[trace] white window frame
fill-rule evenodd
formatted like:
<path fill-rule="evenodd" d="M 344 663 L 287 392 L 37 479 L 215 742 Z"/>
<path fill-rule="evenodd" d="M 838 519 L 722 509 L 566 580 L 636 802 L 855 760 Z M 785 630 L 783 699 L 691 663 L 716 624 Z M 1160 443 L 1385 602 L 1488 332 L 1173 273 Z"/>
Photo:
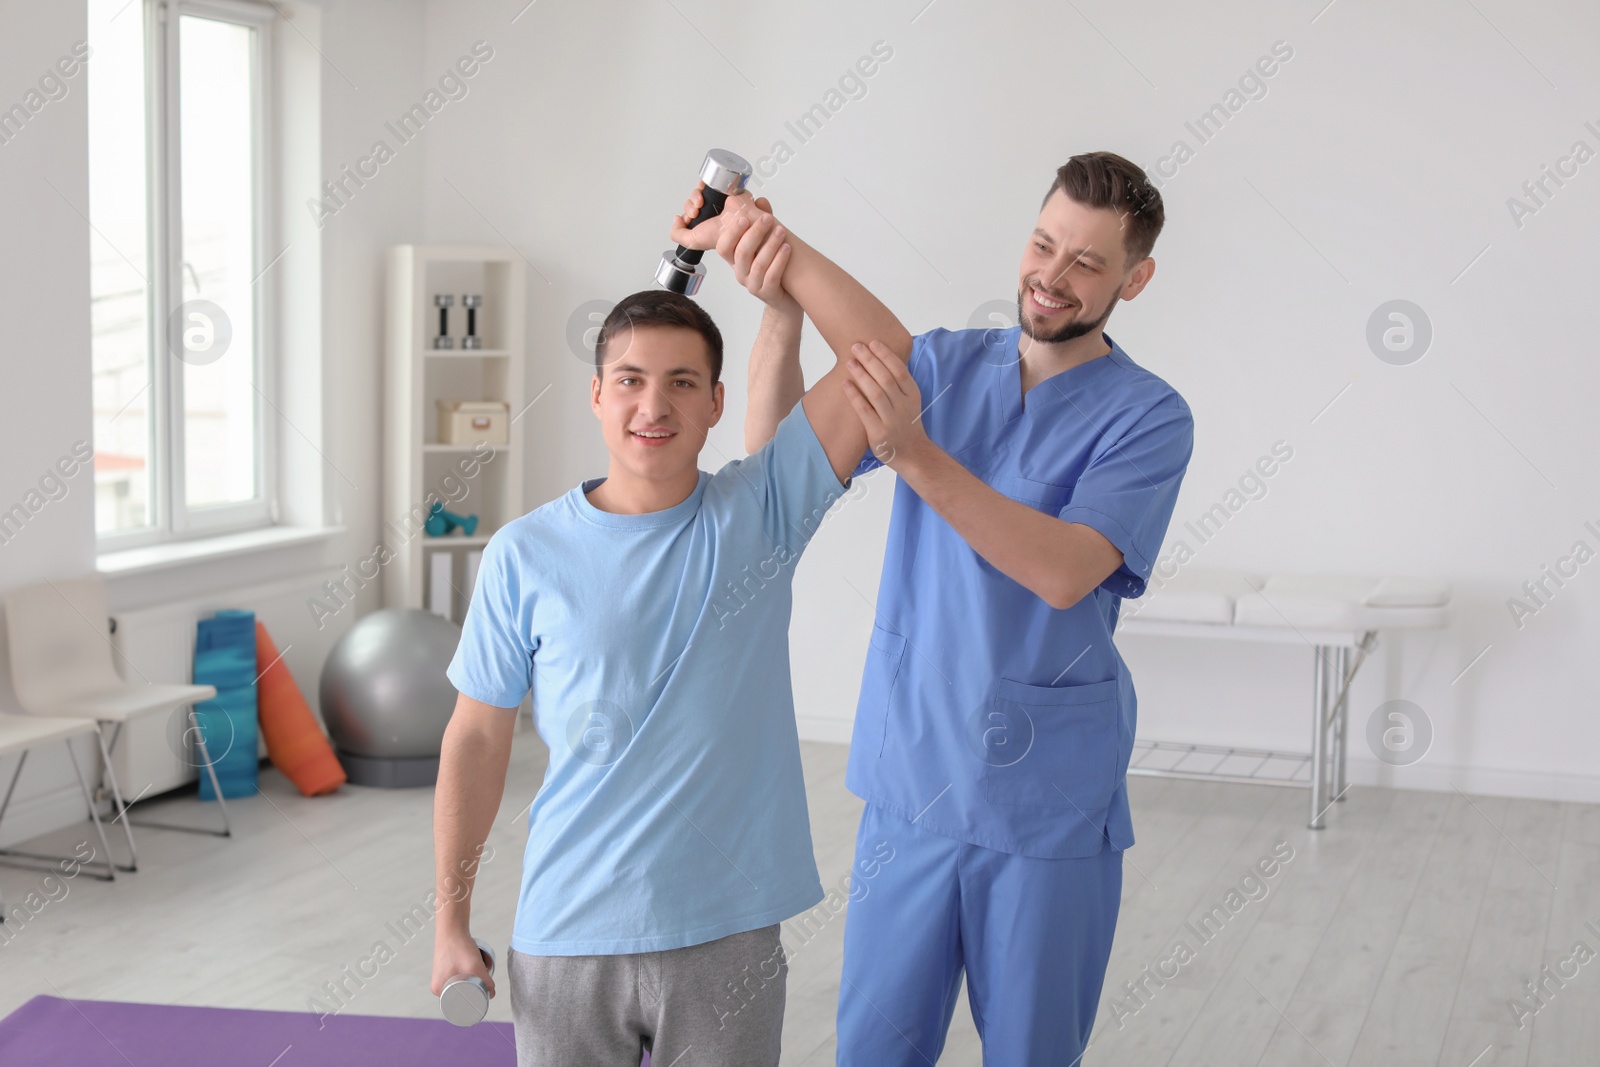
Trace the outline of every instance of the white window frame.
<path fill-rule="evenodd" d="M 270 263 L 268 247 L 275 229 L 271 126 L 272 7 L 249 0 L 141 0 L 146 26 L 147 228 L 149 256 L 148 333 L 150 412 L 147 446 L 151 524 L 97 535 L 100 554 L 238 532 L 274 524 L 277 516 L 276 429 L 272 405 L 278 360 L 273 337 L 272 289 L 261 276 Z M 254 30 L 252 52 L 253 254 L 251 287 L 254 365 L 255 498 L 243 502 L 194 508 L 186 505 L 183 363 L 173 356 L 168 339 L 168 318 L 183 296 L 181 149 L 181 95 L 179 91 L 179 21 L 186 14 L 246 26 Z"/>

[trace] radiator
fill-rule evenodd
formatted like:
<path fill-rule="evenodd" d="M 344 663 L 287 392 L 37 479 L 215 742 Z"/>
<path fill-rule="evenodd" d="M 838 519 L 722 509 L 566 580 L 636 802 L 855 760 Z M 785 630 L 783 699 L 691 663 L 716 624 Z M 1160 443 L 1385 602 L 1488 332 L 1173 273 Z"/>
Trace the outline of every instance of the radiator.
<path fill-rule="evenodd" d="M 317 695 L 319 672 L 332 645 L 354 622 L 357 606 L 347 603 L 336 615 L 322 618 L 322 629 L 307 602 L 314 598 L 330 604 L 322 584 L 339 573 L 330 570 L 258 586 L 220 592 L 200 598 L 114 612 L 118 670 L 129 680 L 157 683 L 187 683 L 191 682 L 197 621 L 223 608 L 252 610 L 268 630 L 314 713 L 319 715 Z M 199 757 L 187 728 L 187 710 L 181 709 L 172 716 L 147 716 L 125 724 L 113 753 L 113 768 L 125 798 L 149 797 L 196 782 L 200 772 Z M 259 756 L 266 757 L 265 744 L 258 741 Z"/>

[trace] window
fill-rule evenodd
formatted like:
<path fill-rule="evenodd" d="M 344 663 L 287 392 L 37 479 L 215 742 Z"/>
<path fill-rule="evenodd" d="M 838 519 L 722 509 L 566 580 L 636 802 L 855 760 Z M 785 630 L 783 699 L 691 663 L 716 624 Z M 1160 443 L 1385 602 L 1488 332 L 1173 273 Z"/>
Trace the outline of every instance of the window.
<path fill-rule="evenodd" d="M 96 532 L 103 551 L 267 525 L 275 512 L 270 409 L 273 362 L 268 334 L 270 287 L 259 283 L 272 258 L 266 254 L 266 85 L 269 8 L 240 0 L 185 3 L 168 0 L 88 0 L 88 40 L 93 52 L 88 71 L 92 353 Z"/>

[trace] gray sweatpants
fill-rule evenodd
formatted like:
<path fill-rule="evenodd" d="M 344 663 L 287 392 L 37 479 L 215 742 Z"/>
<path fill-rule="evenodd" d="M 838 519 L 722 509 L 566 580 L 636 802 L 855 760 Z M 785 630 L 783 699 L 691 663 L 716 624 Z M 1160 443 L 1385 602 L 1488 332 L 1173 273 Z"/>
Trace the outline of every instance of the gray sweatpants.
<path fill-rule="evenodd" d="M 650 1053 L 652 1067 L 778 1067 L 788 969 L 776 924 L 673 950 L 620 955 L 536 956 L 509 950 L 508 965 L 519 1067 L 639 1067 L 644 1050 Z"/>

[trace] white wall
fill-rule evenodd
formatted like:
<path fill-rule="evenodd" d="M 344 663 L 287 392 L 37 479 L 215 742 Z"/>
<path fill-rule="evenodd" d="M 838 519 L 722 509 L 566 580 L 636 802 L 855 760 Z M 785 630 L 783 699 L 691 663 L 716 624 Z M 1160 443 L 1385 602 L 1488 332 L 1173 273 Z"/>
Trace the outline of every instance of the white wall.
<path fill-rule="evenodd" d="M 93 494 L 91 474 L 85 469 L 68 481 L 65 495 L 48 501 L 39 482 L 77 441 L 92 442 L 90 399 L 87 230 L 77 212 L 87 210 L 85 74 L 82 70 L 66 81 L 67 95 L 44 104 L 10 140 L 0 146 L 0 204 L 4 204 L 4 253 L 0 257 L 0 312 L 9 324 L 0 363 L 0 512 L 20 504 L 34 515 L 0 548 L 0 591 L 24 582 L 78 576 L 93 563 Z M 83 6 L 7 4 L 4 9 L 5 32 L 0 34 L 0 106 L 9 110 L 85 36 Z M 61 796 L 74 780 L 64 747 L 54 744 L 31 759 L 6 822 L 36 833 L 48 827 L 27 822 L 29 801 L 38 795 Z M 9 657 L 0 656 L 0 692 L 10 693 Z M 0 782 L 9 783 L 17 757 L 0 758 Z M 75 742 L 80 762 L 89 758 L 94 746 Z M 0 614 L 0 642 L 6 625 Z"/>
<path fill-rule="evenodd" d="M 4 254 L 0 256 L 0 284 L 8 335 L 0 354 L 0 393 L 5 407 L 0 429 L 0 510 L 8 510 L 39 490 L 39 480 L 79 440 L 91 443 L 87 229 L 78 213 L 88 209 L 85 71 L 67 83 L 66 97 L 46 103 L 0 150 L 0 202 L 5 205 Z M 13 539 L 0 546 L 0 583 L 13 586 L 24 576 L 54 578 L 78 574 L 93 557 L 93 493 L 89 472 L 83 471 L 70 481 L 65 497 L 44 504 Z M 0 47 L 0 99 L 6 109 L 19 102 L 75 43 L 85 40 L 85 14 L 81 5 L 8 5 Z"/>
<path fill-rule="evenodd" d="M 1544 3 L 1530 18 L 1502 5 L 1334 6 L 1114 4 L 634 4 L 428 3 L 424 71 L 440 71 L 479 37 L 497 50 L 469 96 L 427 131 L 426 238 L 513 242 L 530 259 L 530 396 L 555 383 L 538 407 L 529 500 L 542 501 L 603 470 L 604 454 L 585 405 L 586 370 L 566 348 L 567 319 L 582 302 L 644 288 L 704 149 L 722 145 L 757 159 L 782 138 L 795 153 L 763 187 L 788 224 L 871 286 L 914 331 L 964 325 L 978 304 L 1015 294 L 1018 255 L 1054 169 L 1075 151 L 1114 149 L 1151 170 L 1181 137 L 1197 148 L 1163 185 L 1168 218 L 1151 287 L 1113 316 L 1108 330 L 1136 359 L 1173 382 L 1196 411 L 1197 447 L 1174 520 L 1174 538 L 1280 439 L 1295 458 L 1195 556 L 1194 566 L 1439 576 L 1456 588 L 1456 621 L 1447 633 L 1397 640 L 1366 669 L 1353 697 L 1356 729 L 1384 698 L 1405 697 L 1423 706 L 1438 735 L 1427 759 L 1383 781 L 1600 799 L 1590 756 L 1600 742 L 1595 706 L 1600 562 L 1586 568 L 1519 631 L 1505 601 L 1581 537 L 1600 550 L 1583 521 L 1600 518 L 1600 482 L 1585 433 L 1600 381 L 1584 316 L 1594 269 L 1600 162 L 1588 165 L 1518 229 L 1505 201 L 1580 138 L 1600 150 L 1595 68 L 1583 51 L 1600 15 L 1579 3 Z M 1305 747 L 1310 651 L 1126 638 L 1148 737 Z M 800 565 L 792 642 L 799 708 L 813 736 L 848 736 L 882 554 L 890 474 L 829 521 Z M 729 409 L 701 463 L 741 454 L 743 366 L 759 310 L 717 267 L 702 296 L 729 341 Z M 1421 304 L 1435 327 L 1431 351 L 1410 367 L 1380 363 L 1364 341 L 1368 315 L 1395 297 Z M 895 54 L 808 144 L 785 129 L 880 39 Z M 1208 144 L 1185 129 L 1280 40 L 1294 53 Z M 1352 771 L 1359 782 L 1381 778 L 1358 741 Z M 814 375 L 832 359 L 811 333 L 804 356 Z"/>

